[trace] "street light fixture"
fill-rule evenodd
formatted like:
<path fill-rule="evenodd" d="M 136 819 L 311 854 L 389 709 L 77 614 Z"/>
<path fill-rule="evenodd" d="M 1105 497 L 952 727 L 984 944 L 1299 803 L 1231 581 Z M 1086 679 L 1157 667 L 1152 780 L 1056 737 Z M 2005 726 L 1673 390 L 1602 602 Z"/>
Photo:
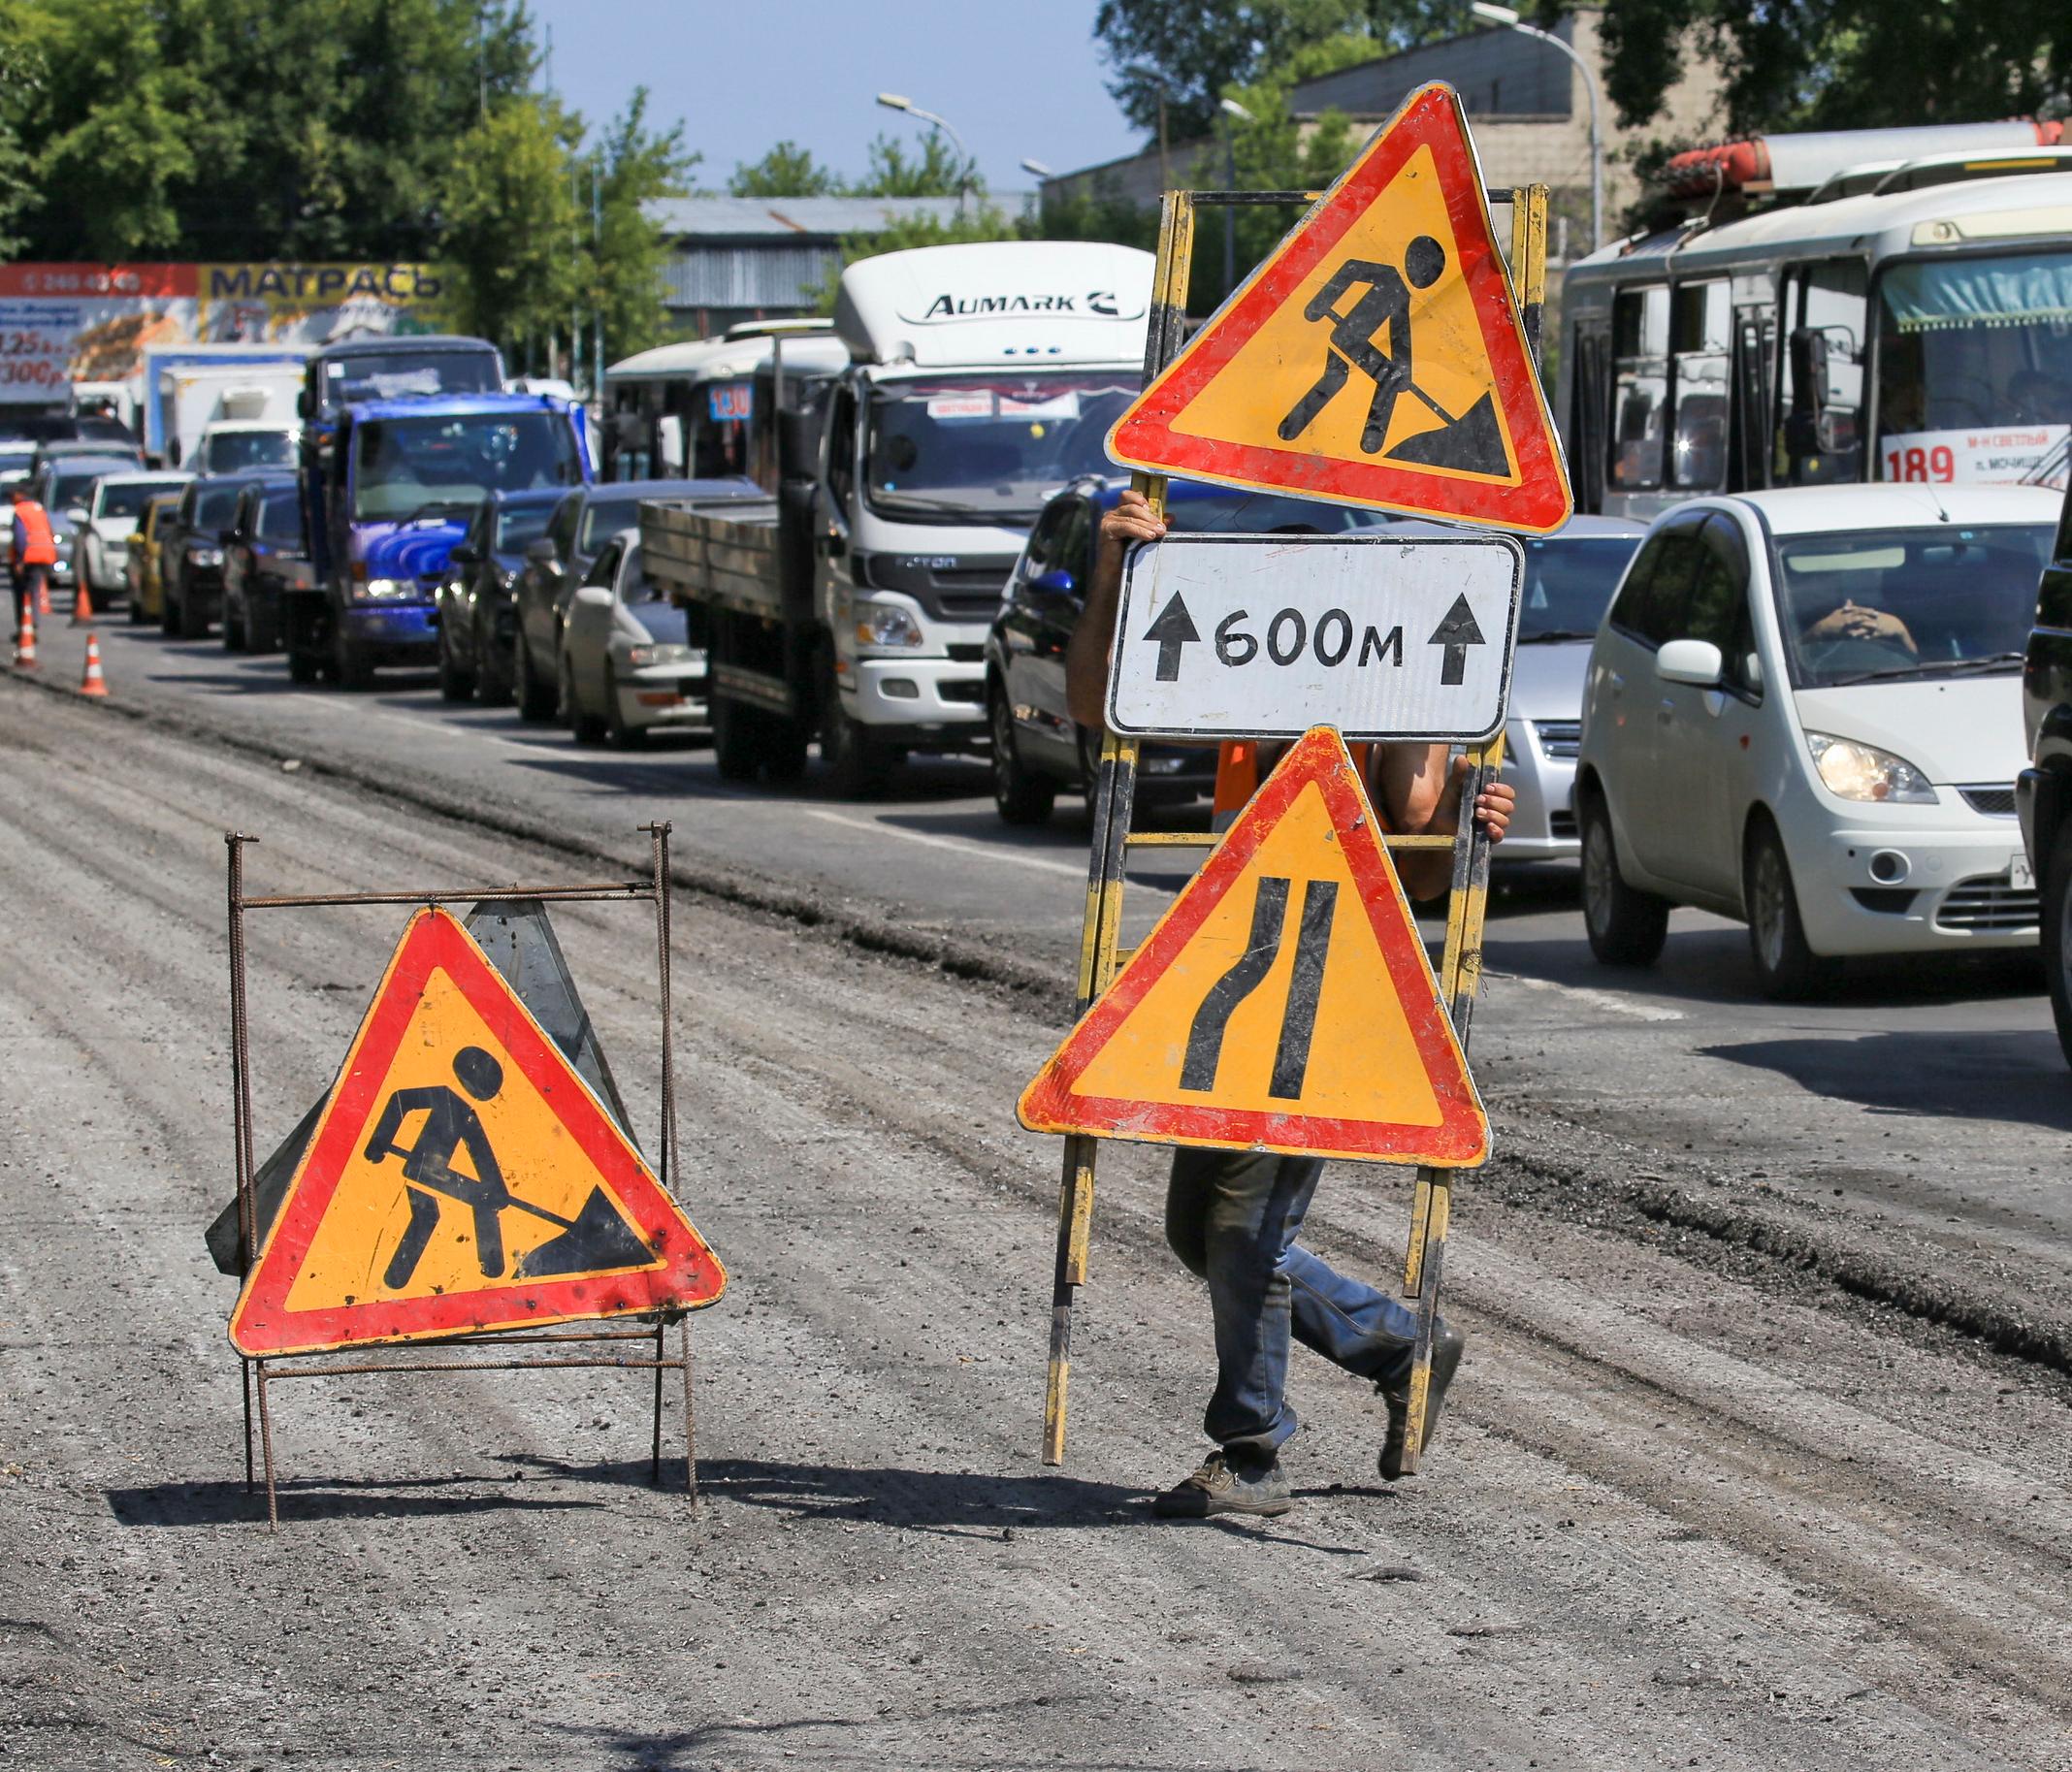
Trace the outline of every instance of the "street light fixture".
<path fill-rule="evenodd" d="M 1029 157 L 1023 157 L 1020 164 L 1023 170 L 1039 177 L 1048 179 L 1055 177 L 1053 169 L 1042 161 Z"/>
<path fill-rule="evenodd" d="M 1583 76 L 1589 106 L 1589 139 L 1592 166 L 1592 249 L 1603 244 L 1603 153 L 1600 123 L 1601 92 L 1597 75 L 1572 47 L 1554 34 L 1523 22 L 1518 10 L 1489 0 L 1471 0 L 1471 14 L 1484 22 L 1548 43 L 1568 58 Z"/>
<path fill-rule="evenodd" d="M 970 159 L 960 137 L 947 119 L 915 104 L 904 95 L 883 92 L 876 95 L 876 102 L 879 106 L 907 113 L 946 133 L 955 145 L 958 158 L 958 213 L 960 220 L 965 212 L 970 165 Z"/>
<path fill-rule="evenodd" d="M 1253 114 L 1242 103 L 1226 97 L 1220 100 L 1219 109 L 1223 117 L 1222 130 L 1226 160 L 1226 187 L 1234 191 L 1237 184 L 1234 145 L 1234 122 L 1255 122 Z M 1224 211 L 1224 250 L 1223 278 L 1226 295 L 1235 287 L 1235 207 L 1226 205 Z"/>

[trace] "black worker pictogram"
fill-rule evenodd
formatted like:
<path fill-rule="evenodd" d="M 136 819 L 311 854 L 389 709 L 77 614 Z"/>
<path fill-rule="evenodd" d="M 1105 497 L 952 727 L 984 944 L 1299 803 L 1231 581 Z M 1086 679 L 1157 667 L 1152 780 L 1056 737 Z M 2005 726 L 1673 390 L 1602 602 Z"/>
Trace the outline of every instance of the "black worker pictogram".
<path fill-rule="evenodd" d="M 407 1287 L 442 1217 L 442 1199 L 469 1208 L 478 1268 L 485 1279 L 502 1278 L 506 1268 L 502 1214 L 519 1211 L 556 1225 L 562 1232 L 519 1260 L 515 1277 L 522 1279 L 643 1265 L 652 1255 L 600 1189 L 594 1189 L 573 1220 L 513 1195 L 473 1103 L 493 1101 L 503 1085 L 503 1069 L 492 1053 L 471 1045 L 455 1053 L 451 1069 L 466 1094 L 444 1084 L 397 1089 L 385 1104 L 363 1154 L 377 1165 L 391 1156 L 402 1157 L 409 1219 L 383 1273 L 383 1284 L 393 1291 Z M 395 1143 L 406 1116 L 422 1111 L 426 1118 L 408 1147 Z M 453 1163 L 465 1152 L 467 1170 L 457 1170 Z"/>
<path fill-rule="evenodd" d="M 1345 259 L 1304 306 L 1305 318 L 1313 323 L 1331 322 L 1319 376 L 1277 428 L 1282 441 L 1294 442 L 1348 385 L 1355 370 L 1375 384 L 1359 445 L 1366 455 L 1382 454 L 1398 400 L 1408 393 L 1441 420 L 1440 428 L 1410 435 L 1386 453 L 1389 460 L 1494 475 L 1507 475 L 1510 465 L 1488 392 L 1459 417 L 1450 413 L 1415 383 L 1412 292 L 1432 288 L 1446 272 L 1446 249 L 1430 235 L 1418 235 L 1405 247 L 1403 267 L 1358 258 Z M 1364 292 L 1341 307 L 1356 288 Z"/>

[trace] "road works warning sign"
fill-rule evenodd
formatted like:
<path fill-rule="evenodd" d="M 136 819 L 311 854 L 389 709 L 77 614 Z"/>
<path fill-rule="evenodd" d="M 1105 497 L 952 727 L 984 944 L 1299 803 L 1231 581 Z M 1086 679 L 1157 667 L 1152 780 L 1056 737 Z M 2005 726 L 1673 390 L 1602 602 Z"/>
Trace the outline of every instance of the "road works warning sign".
<path fill-rule="evenodd" d="M 1208 738 L 1292 738 L 1320 723 L 1336 726 L 1349 738 L 1477 742 L 1502 729 L 1506 707 L 1524 563 L 1522 548 L 1506 535 L 1392 538 L 1384 532 L 1306 537 L 1267 534 L 1176 534 L 1133 548 L 1126 560 L 1107 714 L 1112 730 L 1138 736 Z"/>
<path fill-rule="evenodd" d="M 1107 439 L 1116 462 L 1152 471 L 1537 532 L 1558 529 L 1573 508 L 1560 449 L 1494 238 L 1479 172 L 1457 93 L 1440 82 L 1420 88 L 1284 241 L 1119 419 Z"/>
<path fill-rule="evenodd" d="M 1338 732 L 1319 726 L 1295 745 L 1147 939 L 1021 1096 L 1019 1115 L 1029 1130 L 1464 1168 L 1484 1161 L 1488 1147 L 1487 1122 L 1360 779 Z"/>
<path fill-rule="evenodd" d="M 458 920 L 430 908 L 412 917 L 355 1039 L 231 1318 L 231 1340 L 246 1356 L 303 1352 L 712 1304 L 725 1288 L 725 1272 L 617 1124 Z"/>

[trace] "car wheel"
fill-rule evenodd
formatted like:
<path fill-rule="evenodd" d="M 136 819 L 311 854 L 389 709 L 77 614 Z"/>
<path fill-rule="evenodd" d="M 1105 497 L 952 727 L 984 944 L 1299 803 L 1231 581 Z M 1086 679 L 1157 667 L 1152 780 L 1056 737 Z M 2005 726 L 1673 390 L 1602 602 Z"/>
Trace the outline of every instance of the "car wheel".
<path fill-rule="evenodd" d="M 529 721 L 544 722 L 552 719 L 557 712 L 558 700 L 555 684 L 542 681 L 537 676 L 527 638 L 521 628 L 514 640 L 513 686 L 521 717 Z"/>
<path fill-rule="evenodd" d="M 586 710 L 580 700 L 571 656 L 564 649 L 560 670 L 560 711 L 563 720 L 568 726 L 578 744 L 594 744 L 599 742 L 604 735 L 605 724 L 602 718 Z"/>
<path fill-rule="evenodd" d="M 280 648 L 280 619 L 276 609 L 272 614 L 256 610 L 247 600 L 244 623 L 244 634 L 247 650 L 253 653 L 273 653 Z"/>
<path fill-rule="evenodd" d="M 179 617 L 178 604 L 168 590 L 162 589 L 159 615 L 159 624 L 162 633 L 170 637 L 179 633 Z"/>
<path fill-rule="evenodd" d="M 474 673 L 458 663 L 453 656 L 448 628 L 442 622 L 438 655 L 438 687 L 442 700 L 457 703 L 471 700 L 477 684 Z"/>
<path fill-rule="evenodd" d="M 2072 1063 L 2072 817 L 2060 821 L 2052 849 L 2043 861 L 2041 909 L 2041 950 L 2047 972 L 2048 987 L 2059 1042 L 2068 1063 Z"/>
<path fill-rule="evenodd" d="M 332 667 L 335 680 L 340 690 L 352 693 L 372 688 L 373 677 L 372 667 L 363 648 L 355 644 L 340 623 L 334 635 Z"/>
<path fill-rule="evenodd" d="M 715 693 L 710 700 L 715 765 L 722 780 L 747 784 L 755 779 L 760 761 L 757 743 L 757 711 L 731 698 Z"/>
<path fill-rule="evenodd" d="M 1020 756 L 1012 714 L 1003 687 L 995 677 L 987 682 L 987 703 L 992 789 L 998 816 L 1009 825 L 1037 825 L 1047 822 L 1053 813 L 1057 785 L 1031 774 Z"/>
<path fill-rule="evenodd" d="M 310 685 L 319 681 L 322 673 L 320 660 L 312 653 L 291 646 L 286 653 L 286 664 L 291 681 L 300 685 Z"/>
<path fill-rule="evenodd" d="M 645 747 L 649 736 L 648 727 L 628 725 L 623 715 L 614 667 L 607 659 L 604 668 L 601 687 L 605 715 L 606 729 L 611 743 L 620 750 L 637 750 Z"/>
<path fill-rule="evenodd" d="M 1832 982 L 1838 971 L 1837 961 L 1815 954 L 1807 942 L 1790 867 L 1779 833 L 1767 818 L 1759 818 L 1750 828 L 1744 864 L 1744 901 L 1747 907 L 1751 951 L 1760 985 L 1765 997 L 1781 1001 L 1799 1000 L 1814 994 Z"/>
<path fill-rule="evenodd" d="M 1666 941 L 1669 904 L 1660 896 L 1634 888 L 1625 882 L 1620 871 L 1609 814 L 1600 794 L 1593 792 L 1584 801 L 1582 819 L 1582 897 L 1587 938 L 1595 958 L 1606 965 L 1648 967 L 1659 957 Z"/>
<path fill-rule="evenodd" d="M 477 698 L 484 707 L 507 706 L 512 696 L 510 665 L 507 659 L 498 654 L 493 634 L 477 628 L 474 645 L 474 680 Z"/>
<path fill-rule="evenodd" d="M 206 637 L 210 627 L 203 606 L 198 599 L 183 596 L 178 613 L 177 628 L 178 637 L 188 640 L 198 640 Z"/>
<path fill-rule="evenodd" d="M 246 650 L 247 642 L 245 628 L 243 619 L 235 615 L 232 604 L 226 596 L 220 627 L 222 644 L 225 651 L 231 653 L 240 653 Z"/>

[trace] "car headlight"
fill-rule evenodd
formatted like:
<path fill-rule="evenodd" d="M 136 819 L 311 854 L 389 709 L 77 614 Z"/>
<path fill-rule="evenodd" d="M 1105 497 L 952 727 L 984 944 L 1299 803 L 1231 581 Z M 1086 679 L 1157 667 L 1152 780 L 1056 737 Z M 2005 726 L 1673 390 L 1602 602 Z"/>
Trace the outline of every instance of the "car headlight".
<path fill-rule="evenodd" d="M 223 561 L 223 554 L 221 548 L 196 548 L 190 556 L 192 564 L 202 566 L 219 566 Z"/>
<path fill-rule="evenodd" d="M 1936 803 L 1938 796 L 1926 775 L 1908 760 L 1864 743 L 1808 730 L 1806 738 L 1824 785 L 1833 793 L 1845 799 L 1891 803 Z"/>
<path fill-rule="evenodd" d="M 416 596 L 416 587 L 412 581 L 381 577 L 374 577 L 351 584 L 351 594 L 358 600 L 372 600 L 410 597 Z"/>
<path fill-rule="evenodd" d="M 924 638 L 919 624 L 909 612 L 897 606 L 858 604 L 855 630 L 858 643 L 881 647 L 917 648 L 924 644 Z"/>
<path fill-rule="evenodd" d="M 630 646 L 627 657 L 630 667 L 640 668 L 655 665 L 690 665 L 703 662 L 703 654 L 689 645 L 678 643 L 648 643 Z"/>

